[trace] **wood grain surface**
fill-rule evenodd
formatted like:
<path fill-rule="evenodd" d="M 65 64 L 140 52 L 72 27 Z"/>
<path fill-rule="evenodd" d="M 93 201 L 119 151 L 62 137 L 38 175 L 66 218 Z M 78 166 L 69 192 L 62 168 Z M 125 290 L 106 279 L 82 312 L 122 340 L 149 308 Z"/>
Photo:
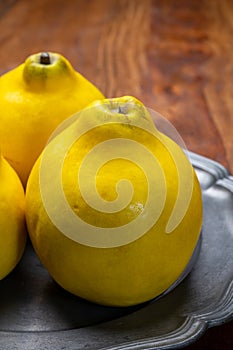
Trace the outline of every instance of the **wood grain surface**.
<path fill-rule="evenodd" d="M 233 85 L 233 0 L 225 0 L 88 0 L 67 1 L 57 0 L 0 0 L 0 75 L 21 63 L 32 53 L 43 51 L 53 51 L 60 52 L 69 59 L 75 68 L 99 87 L 108 98 L 124 95 L 133 95 L 140 99 L 145 105 L 161 113 L 176 127 L 189 150 L 207 156 L 220 162 L 233 173 Z M 232 344 L 233 324 L 229 324 L 209 330 L 198 342 L 189 347 L 190 350 L 211 348 L 212 350 L 229 349 Z"/>

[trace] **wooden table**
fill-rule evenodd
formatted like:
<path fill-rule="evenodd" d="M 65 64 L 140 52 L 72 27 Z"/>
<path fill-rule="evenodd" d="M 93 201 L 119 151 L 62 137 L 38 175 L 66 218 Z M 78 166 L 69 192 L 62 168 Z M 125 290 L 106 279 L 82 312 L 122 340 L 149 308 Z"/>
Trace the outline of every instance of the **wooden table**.
<path fill-rule="evenodd" d="M 233 173 L 233 95 L 232 91 L 233 69 L 233 1 L 229 0 L 142 0 L 72 0 L 68 1 L 56 0 L 0 0 L 0 74 L 4 73 L 21 63 L 32 53 L 43 51 L 53 51 L 60 52 L 70 60 L 74 67 L 99 87 L 108 98 L 124 95 L 133 95 L 140 99 L 147 106 L 163 114 L 177 129 L 189 150 L 209 157 L 223 164 Z M 186 349 L 191 350 L 209 348 L 213 350 L 230 349 L 232 344 L 233 322 L 211 329 L 198 341 Z"/>

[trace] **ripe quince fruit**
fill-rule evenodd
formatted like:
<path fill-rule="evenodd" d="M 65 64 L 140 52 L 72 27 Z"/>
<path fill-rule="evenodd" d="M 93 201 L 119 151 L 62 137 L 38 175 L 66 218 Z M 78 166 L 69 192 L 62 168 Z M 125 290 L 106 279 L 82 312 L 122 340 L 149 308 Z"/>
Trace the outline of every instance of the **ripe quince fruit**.
<path fill-rule="evenodd" d="M 23 187 L 19 178 L 16 173 L 4 158 L 0 155 L 0 280 L 9 274 L 13 270 L 20 260 L 23 254 L 26 242 L 27 232 L 26 234 L 25 217 L 25 196 Z"/>
<path fill-rule="evenodd" d="M 171 287 L 179 278 L 187 267 L 198 241 L 202 223 L 202 197 L 199 182 L 191 163 L 181 147 L 157 129 L 148 111 L 141 102 L 130 96 L 96 101 L 81 111 L 71 123 L 52 138 L 35 164 L 29 178 L 26 191 L 26 220 L 31 241 L 41 261 L 54 279 L 66 290 L 78 296 L 99 304 L 115 306 L 128 306 L 142 303 L 160 295 Z"/>
<path fill-rule="evenodd" d="M 30 55 L 24 63 L 3 75 L 0 79 L 0 104 L 1 108 L 0 121 L 0 145 L 2 153 L 5 158 L 18 173 L 25 187 L 28 176 L 35 161 L 41 152 L 53 130 L 67 117 L 83 108 L 91 102 L 104 97 L 102 93 L 90 82 L 79 73 L 75 71 L 68 60 L 58 53 L 46 52 Z"/>

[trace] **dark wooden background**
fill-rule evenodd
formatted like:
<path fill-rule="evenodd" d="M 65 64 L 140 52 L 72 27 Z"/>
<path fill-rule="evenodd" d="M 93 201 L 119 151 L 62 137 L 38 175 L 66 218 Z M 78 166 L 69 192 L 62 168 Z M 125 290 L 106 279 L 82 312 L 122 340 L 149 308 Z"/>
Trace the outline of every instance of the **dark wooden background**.
<path fill-rule="evenodd" d="M 53 51 L 61 53 L 69 59 L 74 67 L 100 88 L 107 97 L 114 97 L 124 95 L 133 95 L 141 100 L 146 106 L 158 111 L 173 123 L 182 137 L 188 149 L 219 161 L 233 173 L 233 0 L 75 0 L 0 0 L 0 75 L 13 68 L 24 61 L 28 55 L 41 51 Z M 233 322 L 210 329 L 201 339 L 186 349 L 193 350 L 201 349 L 226 350 L 232 348 L 233 340 Z"/>

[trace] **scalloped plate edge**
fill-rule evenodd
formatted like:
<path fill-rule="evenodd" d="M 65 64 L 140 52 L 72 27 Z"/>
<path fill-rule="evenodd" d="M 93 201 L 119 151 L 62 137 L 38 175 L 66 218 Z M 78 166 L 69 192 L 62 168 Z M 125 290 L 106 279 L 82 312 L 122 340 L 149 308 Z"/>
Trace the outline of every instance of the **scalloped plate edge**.
<path fill-rule="evenodd" d="M 225 178 L 231 178 L 229 171 L 222 165 L 219 163 L 213 160 L 201 155 L 194 153 L 190 151 L 185 151 L 185 152 L 187 156 L 190 160 L 193 166 L 202 170 L 212 175 L 213 175 L 216 180 L 216 181 Z"/>
<path fill-rule="evenodd" d="M 214 310 L 197 315 L 187 316 L 184 321 L 182 325 L 178 329 L 173 331 L 166 335 L 166 338 L 163 336 L 156 337 L 134 341 L 127 343 L 122 344 L 118 346 L 103 348 L 103 350 L 137 350 L 168 349 L 177 349 L 182 347 L 187 346 L 199 339 L 204 333 L 208 328 L 222 324 L 233 319 L 233 279 L 224 292 L 220 302 L 219 301 L 215 303 L 216 307 Z"/>

